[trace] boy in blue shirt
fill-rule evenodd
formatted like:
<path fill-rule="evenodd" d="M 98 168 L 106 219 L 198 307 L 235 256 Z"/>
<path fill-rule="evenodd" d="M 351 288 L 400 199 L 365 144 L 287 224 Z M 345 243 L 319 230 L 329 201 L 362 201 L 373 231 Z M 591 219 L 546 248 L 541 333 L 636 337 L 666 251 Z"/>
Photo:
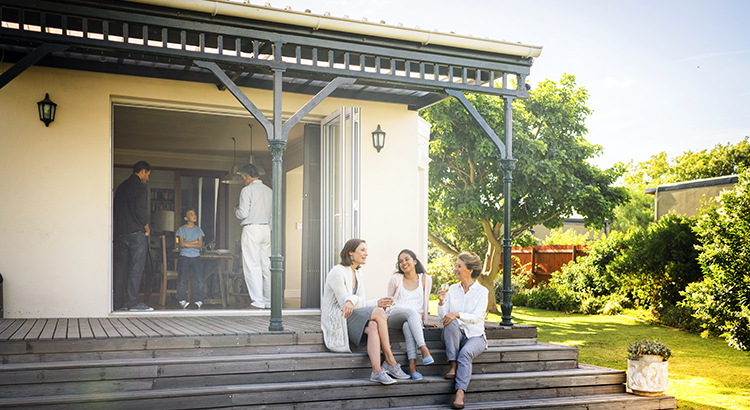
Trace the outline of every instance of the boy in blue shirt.
<path fill-rule="evenodd" d="M 197 219 L 197 215 L 194 208 L 190 207 L 185 210 L 184 217 L 186 223 L 178 228 L 176 235 L 179 241 L 180 253 L 178 261 L 178 274 L 177 295 L 180 306 L 184 309 L 188 307 L 186 287 L 189 273 L 192 267 L 192 274 L 196 304 L 199 310 L 203 304 L 204 300 L 203 267 L 200 258 L 200 250 L 203 245 L 203 238 L 205 235 L 201 228 L 196 225 Z"/>

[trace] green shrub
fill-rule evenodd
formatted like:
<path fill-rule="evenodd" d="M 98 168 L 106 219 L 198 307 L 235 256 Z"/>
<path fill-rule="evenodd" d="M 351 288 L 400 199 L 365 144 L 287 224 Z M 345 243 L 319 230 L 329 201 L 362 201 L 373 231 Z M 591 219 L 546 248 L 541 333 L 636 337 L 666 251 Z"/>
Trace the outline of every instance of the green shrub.
<path fill-rule="evenodd" d="M 700 264 L 705 277 L 703 283 L 689 287 L 684 293 L 685 303 L 681 305 L 692 311 L 694 316 L 710 326 L 709 330 L 714 329 L 726 337 L 729 345 L 744 351 L 750 351 L 750 168 L 739 175 L 739 181 L 732 191 L 724 191 L 720 196 L 721 205 L 707 206 L 702 210 L 696 226 L 696 231 L 701 244 Z"/>
<path fill-rule="evenodd" d="M 655 319 L 660 323 L 664 325 L 684 330 L 693 333 L 700 334 L 704 329 L 703 322 L 692 316 L 691 310 L 681 306 L 664 305 L 657 308 L 653 309 L 652 314 Z"/>
<path fill-rule="evenodd" d="M 560 272 L 553 274 L 551 284 L 565 288 L 578 295 L 578 299 L 582 300 L 588 297 L 608 296 L 619 290 L 619 284 L 616 277 L 606 267 L 621 254 L 620 249 L 625 241 L 625 235 L 617 233 L 612 233 L 609 238 L 605 238 L 594 243 L 589 250 L 589 254 L 563 266 Z"/>
<path fill-rule="evenodd" d="M 608 270 L 620 281 L 620 293 L 630 293 L 638 304 L 644 307 L 657 308 L 664 305 L 673 306 L 684 298 L 680 294 L 688 284 L 701 278 L 701 271 L 698 263 L 697 238 L 693 230 L 696 222 L 695 218 L 669 214 L 649 226 L 647 230 L 635 230 L 628 235 L 622 255 L 611 261 Z"/>
<path fill-rule="evenodd" d="M 529 264 L 520 265 L 520 259 L 516 256 L 512 256 L 514 262 L 511 274 L 511 288 L 512 292 L 511 297 L 511 303 L 517 305 L 513 300 L 516 295 L 523 295 L 531 286 L 532 273 L 528 272 Z M 503 300 L 503 282 L 502 271 L 497 277 L 494 283 L 494 289 L 496 301 L 499 303 Z M 523 305 L 517 304 L 520 306 L 525 306 L 525 301 Z"/>
<path fill-rule="evenodd" d="M 512 294 L 511 299 L 511 303 L 515 306 L 527 306 L 528 300 L 528 296 L 526 292 L 522 292 L 524 293 L 516 293 Z"/>
<path fill-rule="evenodd" d="M 567 312 L 576 312 L 579 308 L 579 304 L 573 293 L 569 292 L 562 288 L 545 284 L 540 285 L 527 291 L 527 301 L 526 306 L 534 308 Z"/>
<path fill-rule="evenodd" d="M 606 302 L 599 313 L 606 315 L 616 315 L 622 313 L 624 309 L 633 306 L 630 302 L 625 296 L 618 294 L 614 294 L 606 298 Z"/>

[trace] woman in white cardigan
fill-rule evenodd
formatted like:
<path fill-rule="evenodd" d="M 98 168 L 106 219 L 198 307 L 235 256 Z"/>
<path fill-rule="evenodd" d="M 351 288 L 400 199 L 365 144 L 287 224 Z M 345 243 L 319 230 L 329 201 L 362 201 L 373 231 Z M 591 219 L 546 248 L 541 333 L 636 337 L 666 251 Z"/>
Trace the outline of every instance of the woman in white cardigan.
<path fill-rule="evenodd" d="M 329 350 L 336 352 L 350 352 L 349 342 L 359 347 L 365 335 L 367 342 L 367 351 L 371 362 L 372 372 L 370 380 L 384 384 L 395 384 L 393 377 L 400 379 L 409 379 L 409 375 L 405 374 L 395 359 L 390 347 L 386 315 L 384 309 L 392 304 L 392 298 L 387 297 L 376 300 L 366 300 L 360 267 L 365 264 L 368 255 L 366 241 L 359 239 L 349 239 L 340 253 L 341 262 L 332 268 L 326 278 L 321 310 L 321 325 L 326 346 Z M 386 359 L 380 364 L 380 349 Z"/>
<path fill-rule="evenodd" d="M 397 271 L 390 280 L 387 291 L 387 296 L 393 297 L 394 303 L 387 311 L 389 329 L 402 329 L 405 339 L 411 379 L 420 380 L 424 377 L 416 369 L 416 351 L 418 347 L 421 352 L 423 366 L 435 363 L 425 343 L 423 328 L 427 318 L 429 307 L 429 298 L 432 286 L 432 278 L 426 274 L 425 268 L 417 258 L 415 253 L 408 249 L 403 249 L 399 254 L 396 266 Z"/>

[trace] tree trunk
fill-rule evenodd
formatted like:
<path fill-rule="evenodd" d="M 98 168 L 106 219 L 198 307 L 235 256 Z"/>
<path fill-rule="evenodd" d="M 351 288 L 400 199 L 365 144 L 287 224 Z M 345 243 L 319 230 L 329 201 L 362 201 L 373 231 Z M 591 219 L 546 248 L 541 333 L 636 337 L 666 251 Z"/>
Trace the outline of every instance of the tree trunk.
<path fill-rule="evenodd" d="M 479 283 L 489 290 L 487 311 L 491 313 L 498 313 L 497 303 L 495 295 L 495 290 L 494 283 L 499 271 L 499 267 L 502 257 L 502 248 L 495 247 L 494 241 L 489 241 L 487 254 L 485 260 L 483 271 L 479 278 Z"/>

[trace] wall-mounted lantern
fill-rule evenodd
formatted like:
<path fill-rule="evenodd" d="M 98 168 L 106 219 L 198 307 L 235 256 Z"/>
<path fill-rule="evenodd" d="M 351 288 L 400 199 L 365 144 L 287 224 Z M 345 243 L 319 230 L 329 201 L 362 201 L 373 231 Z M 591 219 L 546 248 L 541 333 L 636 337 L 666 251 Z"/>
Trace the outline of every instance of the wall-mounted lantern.
<path fill-rule="evenodd" d="M 378 154 L 383 147 L 384 147 L 386 134 L 385 132 L 381 130 L 379 123 L 376 130 L 372 132 L 373 144 L 374 148 L 377 150 Z"/>
<path fill-rule="evenodd" d="M 54 121 L 55 117 L 56 110 L 57 104 L 51 101 L 47 92 L 44 100 L 38 102 L 38 107 L 40 120 L 48 127 L 50 123 Z"/>

